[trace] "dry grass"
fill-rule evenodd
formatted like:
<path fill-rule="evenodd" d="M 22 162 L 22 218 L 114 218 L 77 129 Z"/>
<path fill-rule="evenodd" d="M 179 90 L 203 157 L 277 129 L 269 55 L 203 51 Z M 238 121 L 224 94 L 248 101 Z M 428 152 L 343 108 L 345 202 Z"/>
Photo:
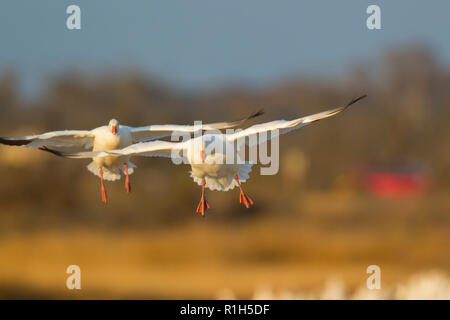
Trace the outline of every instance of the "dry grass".
<path fill-rule="evenodd" d="M 222 288 L 230 289 L 236 297 L 251 298 L 257 289 L 265 285 L 277 290 L 294 290 L 313 291 L 325 285 L 329 279 L 340 278 L 349 290 L 355 290 L 365 284 L 367 276 L 365 272 L 368 265 L 375 264 L 381 267 L 383 284 L 387 286 L 406 280 L 412 275 L 422 270 L 439 269 L 445 273 L 450 271 L 448 219 L 443 221 L 441 215 L 427 215 L 426 220 L 417 213 L 403 212 L 397 215 L 382 213 L 375 215 L 349 210 L 347 214 L 323 213 L 316 194 L 306 198 L 309 213 L 304 216 L 275 219 L 276 213 L 266 217 L 231 223 L 217 223 L 212 215 L 206 219 L 194 219 L 186 225 L 170 228 L 150 230 L 127 230 L 120 232 L 112 232 L 102 228 L 90 229 L 47 230 L 29 234 L 19 233 L 6 235 L 0 239 L 0 295 L 6 297 L 97 298 L 215 298 Z M 78 292 L 68 291 L 65 287 L 67 265 L 78 264 L 82 271 L 82 290 Z M 347 201 L 354 206 L 359 201 Z M 384 206 L 394 206 L 385 202 Z"/>

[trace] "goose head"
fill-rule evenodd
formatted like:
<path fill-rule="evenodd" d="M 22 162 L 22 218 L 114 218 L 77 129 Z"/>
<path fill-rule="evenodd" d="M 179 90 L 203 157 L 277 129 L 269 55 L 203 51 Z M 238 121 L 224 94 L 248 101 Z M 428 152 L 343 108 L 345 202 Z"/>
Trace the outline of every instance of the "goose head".
<path fill-rule="evenodd" d="M 116 119 L 112 119 L 111 121 L 110 119 L 109 125 L 108 125 L 111 132 L 112 133 L 115 135 L 116 135 L 118 131 L 119 123 Z"/>

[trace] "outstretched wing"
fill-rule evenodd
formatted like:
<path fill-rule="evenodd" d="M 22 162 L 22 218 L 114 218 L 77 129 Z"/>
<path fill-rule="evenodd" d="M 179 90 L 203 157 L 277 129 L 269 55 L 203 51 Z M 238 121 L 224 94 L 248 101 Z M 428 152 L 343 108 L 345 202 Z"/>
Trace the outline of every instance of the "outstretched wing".
<path fill-rule="evenodd" d="M 60 147 L 81 147 L 90 148 L 92 147 L 95 136 L 92 131 L 70 130 L 65 131 L 55 131 L 37 135 L 10 137 L 0 137 L 0 142 L 1 144 L 17 146 L 24 146 L 32 148 L 37 148 L 45 146 Z"/>
<path fill-rule="evenodd" d="M 134 143 L 139 142 L 144 142 L 163 138 L 168 137 L 174 132 L 194 132 L 200 129 L 198 126 L 190 125 L 180 125 L 169 124 L 165 125 L 153 125 L 141 127 L 128 127 L 132 135 Z M 227 122 L 221 122 L 206 124 L 201 125 L 201 130 L 218 130 L 232 128 L 240 126 L 244 124 L 248 121 L 264 114 L 265 113 L 261 110 L 243 119 L 235 121 Z"/>
<path fill-rule="evenodd" d="M 156 157 L 182 158 L 181 150 L 182 152 L 185 147 L 185 142 L 180 142 L 155 141 L 145 142 L 134 144 L 119 150 L 98 151 L 96 152 L 92 151 L 88 152 L 65 152 L 43 147 L 38 149 L 49 152 L 58 156 L 69 158 L 88 158 L 112 156 L 133 156 Z"/>
<path fill-rule="evenodd" d="M 343 111 L 351 105 L 366 97 L 368 95 L 364 95 L 350 101 L 347 105 L 326 111 L 311 115 L 289 121 L 285 120 L 278 120 L 252 126 L 246 129 L 226 136 L 228 141 L 233 141 L 247 137 L 252 135 L 256 135 L 262 133 L 271 133 L 266 135 L 266 140 L 270 140 L 278 134 L 284 134 L 296 129 L 303 127 L 319 120 L 333 116 Z M 258 140 L 249 139 L 247 143 L 251 146 L 255 145 L 255 143 L 263 143 L 265 140 L 261 140 L 261 135 Z M 278 133 L 271 131 L 279 129 Z"/>

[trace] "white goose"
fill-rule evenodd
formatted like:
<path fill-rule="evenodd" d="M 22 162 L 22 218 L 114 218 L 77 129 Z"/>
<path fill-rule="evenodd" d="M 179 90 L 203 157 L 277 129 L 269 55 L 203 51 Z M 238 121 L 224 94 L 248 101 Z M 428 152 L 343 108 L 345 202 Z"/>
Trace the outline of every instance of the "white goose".
<path fill-rule="evenodd" d="M 234 149 L 234 143 L 238 140 L 256 134 L 277 130 L 282 134 L 300 128 L 316 121 L 336 115 L 366 96 L 366 95 L 351 100 L 347 105 L 323 112 L 289 121 L 279 120 L 252 126 L 244 130 L 231 134 L 207 134 L 182 142 L 153 141 L 144 143 L 133 144 L 121 150 L 117 150 L 97 152 L 61 152 L 50 149 L 42 149 L 64 157 L 75 158 L 108 157 L 112 155 L 124 157 L 135 156 L 144 156 L 151 157 L 158 156 L 182 159 L 191 165 L 191 176 L 195 182 L 202 186 L 201 198 L 196 211 L 202 215 L 210 208 L 205 196 L 205 187 L 211 190 L 228 191 L 237 186 L 240 190 L 240 202 L 248 208 L 253 204 L 253 200 L 243 191 L 241 184 L 248 179 L 253 163 L 240 161 L 239 156 L 239 147 Z M 226 164 L 226 152 L 213 152 L 207 147 L 212 144 L 225 146 L 221 150 L 226 150 L 231 147 L 234 153 L 234 157 L 237 161 L 231 164 Z M 272 139 L 276 135 L 272 134 L 268 139 Z M 257 143 L 265 142 L 259 138 Z M 253 139 L 246 139 L 248 143 Z"/>
<path fill-rule="evenodd" d="M 103 126 L 90 130 L 77 130 L 55 131 L 37 135 L 14 137 L 0 137 L 0 143 L 3 144 L 17 146 L 23 146 L 31 148 L 43 148 L 48 146 L 57 147 L 79 147 L 92 148 L 93 152 L 100 151 L 122 149 L 135 143 L 153 140 L 170 136 L 172 132 L 194 132 L 200 129 L 198 126 L 190 125 L 152 125 L 141 127 L 133 127 L 122 125 L 116 120 L 112 119 L 107 126 Z M 93 161 L 87 166 L 88 170 L 100 177 L 101 182 L 102 200 L 105 204 L 107 201 L 106 189 L 104 184 L 104 180 L 114 181 L 121 179 L 120 169 L 126 177 L 125 184 L 126 192 L 131 193 L 131 187 L 129 177 L 133 172 L 136 167 L 133 163 L 129 161 L 131 155 L 108 155 L 101 157 L 92 157 Z M 239 121 L 214 123 L 203 125 L 201 130 L 218 130 L 236 127 L 241 125 L 250 119 L 254 118 L 263 114 L 261 110 Z"/>

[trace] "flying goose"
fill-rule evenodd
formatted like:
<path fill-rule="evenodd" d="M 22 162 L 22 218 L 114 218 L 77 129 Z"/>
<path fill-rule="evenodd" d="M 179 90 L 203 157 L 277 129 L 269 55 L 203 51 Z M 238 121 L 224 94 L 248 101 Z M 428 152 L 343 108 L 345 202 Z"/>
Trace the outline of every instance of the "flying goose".
<path fill-rule="evenodd" d="M 199 126 L 191 125 L 176 125 L 172 124 L 158 125 L 152 125 L 141 127 L 135 127 L 120 125 L 116 119 L 112 119 L 107 126 L 103 126 L 90 130 L 72 130 L 48 132 L 43 134 L 17 137 L 0 137 L 0 144 L 16 146 L 23 146 L 31 148 L 56 147 L 82 147 L 96 151 L 100 151 L 122 149 L 135 143 L 153 140 L 170 136 L 172 132 L 194 132 L 199 130 Z M 104 180 L 114 181 L 121 179 L 120 170 L 126 176 L 125 185 L 127 193 L 131 193 L 130 176 L 136 167 L 133 163 L 129 161 L 130 156 L 120 156 L 110 155 L 103 157 L 92 157 L 93 161 L 87 166 L 88 170 L 95 175 L 99 176 L 101 181 L 102 201 L 107 204 L 107 198 Z M 222 122 L 207 124 L 201 126 L 201 130 L 217 130 L 237 127 L 244 124 L 247 121 L 263 114 L 263 111 L 259 111 L 241 120 L 229 122 Z"/>

